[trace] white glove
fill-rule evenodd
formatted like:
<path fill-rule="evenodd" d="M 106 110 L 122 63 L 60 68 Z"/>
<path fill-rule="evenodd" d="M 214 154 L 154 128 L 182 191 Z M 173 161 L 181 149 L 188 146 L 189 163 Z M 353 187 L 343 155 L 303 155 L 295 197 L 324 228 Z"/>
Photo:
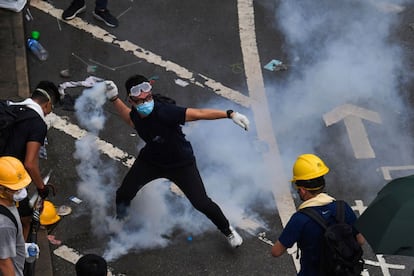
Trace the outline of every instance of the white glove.
<path fill-rule="evenodd" d="M 234 123 L 245 129 L 247 132 L 249 127 L 249 122 L 248 118 L 244 115 L 237 112 L 233 112 L 232 116 L 231 117 Z"/>
<path fill-rule="evenodd" d="M 106 98 L 109 100 L 115 100 L 118 96 L 118 89 L 116 85 L 113 81 L 107 81 L 109 80 L 105 81 L 106 87 L 106 92 L 105 90 Z"/>
<path fill-rule="evenodd" d="M 32 243 L 25 243 L 25 256 L 26 258 L 30 258 L 31 256 L 29 254 L 28 249 L 30 245 L 31 247 Z M 33 243 L 33 244 L 36 248 L 37 252 L 36 257 L 37 260 L 39 257 L 40 250 L 37 244 Z"/>

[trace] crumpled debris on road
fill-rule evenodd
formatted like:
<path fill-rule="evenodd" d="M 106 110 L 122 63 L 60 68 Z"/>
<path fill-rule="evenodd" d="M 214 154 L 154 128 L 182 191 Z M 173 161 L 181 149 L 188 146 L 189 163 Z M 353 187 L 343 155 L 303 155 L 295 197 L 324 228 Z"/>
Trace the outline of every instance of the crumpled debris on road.
<path fill-rule="evenodd" d="M 284 64 L 279 60 L 274 59 L 272 60 L 264 66 L 265 69 L 271 71 L 278 71 L 287 70 L 287 66 Z"/>
<path fill-rule="evenodd" d="M 258 239 L 269 245 L 273 246 L 274 244 L 271 240 L 266 237 L 266 233 L 264 232 L 262 232 L 258 234 Z"/>
<path fill-rule="evenodd" d="M 69 69 L 65 69 L 60 71 L 60 76 L 64 78 L 68 78 L 71 77 L 70 71 Z"/>
<path fill-rule="evenodd" d="M 97 77 L 93 76 L 89 76 L 83 81 L 70 81 L 62 83 L 58 85 L 58 90 L 61 97 L 62 99 L 65 95 L 65 89 L 69 88 L 78 87 L 80 86 L 89 88 L 94 86 L 97 82 L 101 82 L 105 80 L 104 79 Z"/>
<path fill-rule="evenodd" d="M 82 200 L 75 196 L 70 196 L 69 199 L 70 200 L 75 203 L 79 204 L 83 201 Z"/>
<path fill-rule="evenodd" d="M 64 205 L 60 205 L 62 206 L 59 206 L 57 210 L 57 214 L 60 216 L 65 216 L 71 214 L 72 210 L 72 208 L 68 206 Z"/>
<path fill-rule="evenodd" d="M 177 85 L 184 87 L 188 86 L 189 84 L 188 82 L 181 79 L 176 79 L 174 80 Z"/>

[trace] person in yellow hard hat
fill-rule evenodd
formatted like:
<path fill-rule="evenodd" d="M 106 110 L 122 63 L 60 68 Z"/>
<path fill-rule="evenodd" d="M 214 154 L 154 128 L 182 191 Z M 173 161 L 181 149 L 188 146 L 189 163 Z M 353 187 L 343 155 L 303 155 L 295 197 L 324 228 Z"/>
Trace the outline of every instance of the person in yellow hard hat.
<path fill-rule="evenodd" d="M 13 157 L 5 156 L 0 158 L 0 239 L 0 275 L 23 275 L 23 271 L 25 260 L 27 256 L 26 250 L 26 246 L 23 235 L 22 226 L 17 208 L 16 207 L 16 202 L 22 199 L 25 189 L 31 182 L 31 178 L 20 161 Z M 36 246 L 39 252 L 37 245 Z"/>
<path fill-rule="evenodd" d="M 291 217 L 279 238 L 272 248 L 271 253 L 274 257 L 278 257 L 285 253 L 286 249 L 292 247 L 296 242 L 301 252 L 301 258 L 300 260 L 301 268 L 298 275 L 323 275 L 320 270 L 321 254 L 321 242 L 323 234 L 323 229 L 315 220 L 303 212 L 304 209 L 311 208 L 321 215 L 328 225 L 333 224 L 336 218 L 337 202 L 335 199 L 324 192 L 325 182 L 324 176 L 329 172 L 329 169 L 323 161 L 317 156 L 313 154 L 303 154 L 298 157 L 293 167 L 293 175 L 292 182 L 303 203 L 298 207 L 298 211 Z M 353 225 L 356 220 L 356 216 L 350 206 L 344 202 L 344 206 L 345 223 Z M 364 242 L 364 237 L 354 228 L 352 229 L 357 241 L 361 246 Z"/>
<path fill-rule="evenodd" d="M 58 222 L 61 218 L 58 214 L 56 208 L 52 202 L 45 200 L 43 203 L 43 208 L 42 212 L 40 216 L 40 224 L 45 226 L 54 224 Z"/>

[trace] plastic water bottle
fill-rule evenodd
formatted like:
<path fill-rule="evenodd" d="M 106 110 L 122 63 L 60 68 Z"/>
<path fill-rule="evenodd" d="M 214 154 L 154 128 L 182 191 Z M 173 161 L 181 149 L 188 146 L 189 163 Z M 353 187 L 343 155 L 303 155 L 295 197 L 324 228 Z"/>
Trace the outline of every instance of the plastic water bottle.
<path fill-rule="evenodd" d="M 36 257 L 38 253 L 36 245 L 33 243 L 32 242 L 28 248 L 28 253 L 29 257 L 27 258 L 26 259 L 27 262 L 30 263 L 34 262 L 36 259 Z"/>
<path fill-rule="evenodd" d="M 28 47 L 31 51 L 39 60 L 43 61 L 47 60 L 48 56 L 48 53 L 46 49 L 41 45 L 39 41 L 33 38 L 29 38 L 27 41 L 27 45 Z"/>

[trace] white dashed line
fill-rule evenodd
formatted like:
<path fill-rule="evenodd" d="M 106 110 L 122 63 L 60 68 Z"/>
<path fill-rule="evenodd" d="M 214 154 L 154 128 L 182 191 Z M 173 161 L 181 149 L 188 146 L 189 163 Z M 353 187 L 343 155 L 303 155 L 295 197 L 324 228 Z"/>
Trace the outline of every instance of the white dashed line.
<path fill-rule="evenodd" d="M 168 71 L 174 72 L 177 76 L 190 82 L 198 86 L 210 89 L 215 93 L 234 102 L 246 107 L 250 107 L 250 98 L 237 91 L 227 87 L 220 83 L 204 75 L 195 73 L 169 60 L 165 60 L 160 56 L 131 42 L 127 40 L 118 40 L 116 36 L 97 26 L 90 24 L 78 17 L 77 17 L 69 21 L 62 21 L 78 29 L 90 34 L 94 37 L 112 45 L 116 45 L 126 52 L 130 52 L 138 58 L 161 67 Z M 30 0 L 30 5 L 60 20 L 63 11 L 61 9 L 57 9 L 46 1 L 38 0 Z M 203 80 L 203 83 L 199 82 L 200 78 Z"/>

